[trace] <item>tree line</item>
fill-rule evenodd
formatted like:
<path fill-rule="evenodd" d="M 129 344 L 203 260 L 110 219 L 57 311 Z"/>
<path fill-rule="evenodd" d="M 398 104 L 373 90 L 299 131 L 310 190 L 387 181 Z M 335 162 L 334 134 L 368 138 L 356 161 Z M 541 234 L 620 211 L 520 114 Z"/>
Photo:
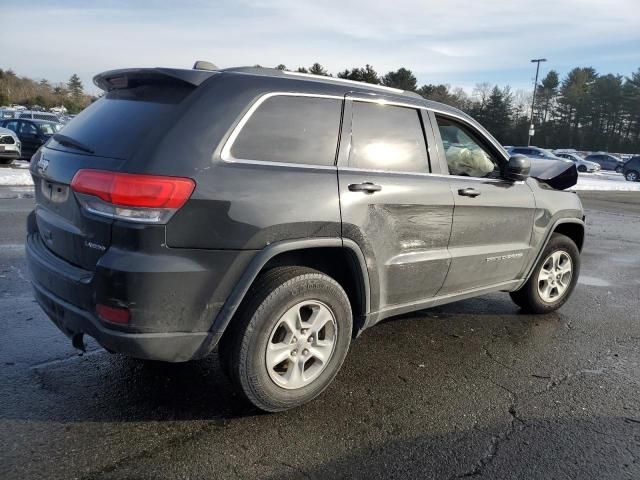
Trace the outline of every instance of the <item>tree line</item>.
<path fill-rule="evenodd" d="M 640 67 L 629 76 L 614 74 L 600 74 L 592 67 L 577 67 L 568 72 L 562 79 L 556 70 L 549 71 L 538 84 L 533 121 L 536 132 L 531 144 L 549 148 L 575 148 L 579 150 L 601 150 L 623 153 L 640 153 Z M 460 109 L 474 117 L 505 145 L 526 144 L 530 120 L 532 92 L 513 89 L 509 87 L 480 83 L 470 92 L 444 84 L 425 84 L 420 86 L 413 72 L 405 67 L 380 75 L 369 63 L 362 67 L 355 67 L 336 73 L 339 78 L 383 85 L 415 92 L 427 99 L 447 104 Z M 96 98 L 85 93 L 79 77 L 74 73 L 67 83 L 51 84 L 46 80 L 36 81 L 26 77 L 19 77 L 11 70 L 0 70 L 0 105 L 19 104 L 27 106 L 37 105 L 46 108 L 63 105 L 72 113 L 78 112 Z M 298 67 L 297 72 L 329 76 L 333 75 L 318 62 L 308 67 Z M 279 64 L 276 69 L 287 70 L 285 64 Z"/>
<path fill-rule="evenodd" d="M 37 81 L 27 77 L 20 77 L 11 69 L 4 70 L 0 69 L 0 106 L 21 105 L 31 108 L 38 107 L 46 109 L 63 106 L 71 113 L 78 113 L 96 98 L 85 93 L 83 85 L 78 75 L 74 73 L 66 83 L 51 84 L 48 80 L 44 79 Z"/>

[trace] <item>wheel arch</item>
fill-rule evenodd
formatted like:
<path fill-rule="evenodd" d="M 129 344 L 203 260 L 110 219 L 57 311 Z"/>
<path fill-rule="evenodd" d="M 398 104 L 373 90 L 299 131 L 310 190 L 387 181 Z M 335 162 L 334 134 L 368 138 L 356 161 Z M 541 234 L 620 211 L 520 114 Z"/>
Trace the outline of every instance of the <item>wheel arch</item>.
<path fill-rule="evenodd" d="M 535 259 L 529 268 L 527 274 L 518 288 L 522 287 L 527 282 L 539 261 L 547 245 L 550 240 L 553 233 L 559 233 L 568 237 L 575 242 L 579 252 L 581 252 L 584 244 L 585 228 L 585 224 L 583 220 L 578 218 L 561 218 L 556 221 L 548 231 L 540 247 Z"/>
<path fill-rule="evenodd" d="M 226 329 L 251 286 L 260 273 L 275 267 L 289 265 L 306 266 L 320 271 L 334 278 L 343 287 L 349 298 L 354 316 L 354 336 L 363 327 L 365 319 L 370 310 L 370 285 L 364 256 L 356 243 L 350 240 L 338 238 L 320 238 L 283 241 L 272 244 L 263 249 L 255 256 L 238 281 L 213 322 L 212 331 L 222 334 Z"/>

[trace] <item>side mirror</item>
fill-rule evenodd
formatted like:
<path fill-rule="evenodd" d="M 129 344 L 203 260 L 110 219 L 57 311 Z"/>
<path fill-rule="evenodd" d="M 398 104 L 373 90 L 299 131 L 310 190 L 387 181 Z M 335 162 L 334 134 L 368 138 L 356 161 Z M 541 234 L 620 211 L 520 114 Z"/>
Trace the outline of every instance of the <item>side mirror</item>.
<path fill-rule="evenodd" d="M 515 181 L 522 181 L 526 179 L 529 175 L 531 167 L 531 163 L 530 159 L 522 155 L 513 155 L 509 160 L 504 170 L 503 177 L 508 180 Z"/>

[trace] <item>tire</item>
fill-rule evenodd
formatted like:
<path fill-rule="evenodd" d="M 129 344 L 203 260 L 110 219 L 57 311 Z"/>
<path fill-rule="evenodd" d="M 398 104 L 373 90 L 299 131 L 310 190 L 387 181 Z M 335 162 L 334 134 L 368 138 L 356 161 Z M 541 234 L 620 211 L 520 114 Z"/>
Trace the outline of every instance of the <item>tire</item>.
<path fill-rule="evenodd" d="M 512 300 L 526 312 L 540 314 L 552 312 L 558 309 L 567 301 L 576 285 L 580 271 L 580 253 L 575 243 L 567 236 L 557 233 L 553 233 L 538 262 L 534 268 L 529 279 L 519 290 L 510 293 Z M 560 294 L 561 282 L 557 277 L 553 279 L 557 295 L 553 297 L 554 286 L 547 280 L 540 280 L 542 268 L 551 265 L 547 262 L 554 253 L 564 259 L 570 258 L 571 275 L 570 279 L 565 273 L 564 278 L 566 286 Z M 552 286 L 551 294 L 545 299 L 542 293 L 547 285 Z M 567 266 L 566 262 L 560 265 Z"/>
<path fill-rule="evenodd" d="M 587 170 L 586 166 L 582 165 L 581 165 L 577 167 L 578 172 L 584 173 L 588 171 Z"/>
<path fill-rule="evenodd" d="M 219 351 L 222 365 L 236 388 L 248 402 L 263 411 L 276 412 L 294 408 L 312 400 L 325 390 L 337 374 L 347 354 L 352 334 L 352 313 L 348 297 L 340 285 L 332 278 L 316 270 L 296 266 L 274 268 L 260 275 L 250 289 L 221 342 Z M 313 322 L 316 318 L 318 325 L 327 320 L 318 332 L 314 332 Z M 284 359 L 279 364 L 272 361 L 282 355 Z M 279 353 L 271 353 L 270 346 Z M 291 330 L 291 324 L 298 330 Z"/>
<path fill-rule="evenodd" d="M 10 165 L 13 161 L 13 159 L 0 159 L 0 165 Z"/>
<path fill-rule="evenodd" d="M 625 175 L 626 180 L 631 182 L 640 181 L 640 175 L 637 171 L 631 170 L 629 170 Z"/>
<path fill-rule="evenodd" d="M 618 173 L 623 173 L 623 167 L 621 166 L 619 166 L 615 168 L 615 172 Z"/>

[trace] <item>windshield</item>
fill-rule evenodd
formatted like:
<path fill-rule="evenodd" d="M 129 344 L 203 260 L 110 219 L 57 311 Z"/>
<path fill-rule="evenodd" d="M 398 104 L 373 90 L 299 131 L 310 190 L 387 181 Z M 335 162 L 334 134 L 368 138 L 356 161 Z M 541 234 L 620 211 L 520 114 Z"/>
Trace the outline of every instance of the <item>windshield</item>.
<path fill-rule="evenodd" d="M 52 135 L 57 132 L 61 130 L 62 126 L 63 125 L 56 123 L 52 122 L 48 122 L 46 123 L 42 123 L 38 124 L 38 128 L 41 133 L 45 135 Z"/>

